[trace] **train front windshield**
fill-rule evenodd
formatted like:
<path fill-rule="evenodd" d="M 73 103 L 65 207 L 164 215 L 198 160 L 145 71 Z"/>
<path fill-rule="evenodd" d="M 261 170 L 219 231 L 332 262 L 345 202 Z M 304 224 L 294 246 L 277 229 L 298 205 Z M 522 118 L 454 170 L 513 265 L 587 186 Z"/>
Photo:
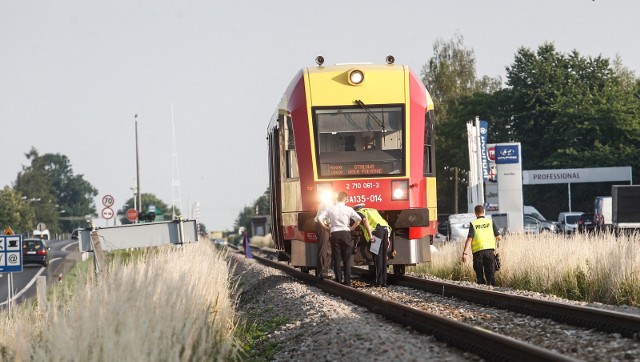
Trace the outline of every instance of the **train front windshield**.
<path fill-rule="evenodd" d="M 314 108 L 314 127 L 318 173 L 321 178 L 352 177 L 378 177 L 386 175 L 405 175 L 404 148 L 404 109 L 403 105 L 367 106 L 361 103 L 359 108 L 350 107 L 340 108 Z"/>

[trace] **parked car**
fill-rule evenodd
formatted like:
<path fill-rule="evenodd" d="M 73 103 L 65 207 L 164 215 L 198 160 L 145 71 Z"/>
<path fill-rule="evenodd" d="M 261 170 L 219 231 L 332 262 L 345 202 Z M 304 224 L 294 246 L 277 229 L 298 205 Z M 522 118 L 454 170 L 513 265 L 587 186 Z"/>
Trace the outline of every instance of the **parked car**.
<path fill-rule="evenodd" d="M 540 222 L 541 230 L 539 231 L 543 232 L 547 231 L 550 232 L 554 232 L 554 233 L 559 231 L 558 225 L 556 222 L 544 219 L 539 213 L 526 213 L 523 215 L 532 217 L 536 219 Z"/>
<path fill-rule="evenodd" d="M 450 214 L 438 214 L 438 224 L 437 229 L 439 234 L 446 236 L 448 236 L 449 232 L 449 223 L 448 219 Z"/>
<path fill-rule="evenodd" d="M 477 219 L 474 213 L 465 213 L 463 214 L 455 214 L 449 215 L 448 221 L 449 223 L 449 241 L 460 241 L 464 242 L 467 238 L 471 222 Z M 491 219 L 493 215 L 485 215 L 485 217 Z"/>
<path fill-rule="evenodd" d="M 227 245 L 227 241 L 222 239 L 214 239 L 214 244 L 217 245 L 221 246 L 225 246 Z"/>
<path fill-rule="evenodd" d="M 536 218 L 532 216 L 528 215 L 524 215 L 523 219 L 524 233 L 527 234 L 537 234 L 541 232 L 542 230 L 542 226 L 540 221 Z"/>
<path fill-rule="evenodd" d="M 558 217 L 558 225 L 561 232 L 568 234 L 575 232 L 577 228 L 577 224 L 576 223 L 579 218 L 584 212 L 561 212 Z"/>
<path fill-rule="evenodd" d="M 45 240 L 37 238 L 28 238 L 23 240 L 23 264 L 35 263 L 40 264 L 45 267 L 47 267 L 49 263 L 49 252 L 51 248 L 48 246 Z"/>
<path fill-rule="evenodd" d="M 596 217 L 594 213 L 583 213 L 578 219 L 576 223 L 577 223 L 577 231 L 582 233 L 587 232 L 592 232 L 596 230 L 597 224 L 595 220 Z"/>

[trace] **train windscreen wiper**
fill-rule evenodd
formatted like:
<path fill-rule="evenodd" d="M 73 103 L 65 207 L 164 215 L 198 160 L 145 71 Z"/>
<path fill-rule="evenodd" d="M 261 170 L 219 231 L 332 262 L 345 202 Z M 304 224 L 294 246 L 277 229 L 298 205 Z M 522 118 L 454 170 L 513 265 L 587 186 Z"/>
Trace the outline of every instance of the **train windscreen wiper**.
<path fill-rule="evenodd" d="M 382 122 L 365 104 L 360 100 L 355 100 L 354 102 L 360 107 L 369 115 L 372 117 L 381 128 L 383 133 L 385 133 L 386 132 L 384 123 L 383 119 Z M 384 139 L 383 137 L 383 141 L 384 143 Z"/>

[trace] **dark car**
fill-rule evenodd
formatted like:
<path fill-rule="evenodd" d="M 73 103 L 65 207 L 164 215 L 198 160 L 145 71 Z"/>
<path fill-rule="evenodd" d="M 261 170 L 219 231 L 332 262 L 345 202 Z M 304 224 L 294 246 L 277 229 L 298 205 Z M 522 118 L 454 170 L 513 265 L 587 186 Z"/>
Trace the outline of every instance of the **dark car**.
<path fill-rule="evenodd" d="M 45 267 L 49 265 L 49 251 L 51 248 L 47 245 L 45 240 L 32 238 L 23 239 L 23 264 L 28 264 L 35 263 L 40 264 Z"/>
<path fill-rule="evenodd" d="M 80 229 L 74 229 L 71 234 L 71 239 L 73 240 L 77 240 L 78 238 L 78 234 Z"/>
<path fill-rule="evenodd" d="M 448 214 L 438 214 L 438 225 L 437 227 L 438 231 L 441 235 L 448 236 L 448 231 L 449 221 L 448 219 L 450 214 L 446 213 Z"/>
<path fill-rule="evenodd" d="M 596 222 L 595 221 L 595 214 L 593 213 L 583 213 L 578 219 L 576 223 L 578 232 L 583 232 L 581 233 L 590 232 L 594 232 L 597 226 Z"/>

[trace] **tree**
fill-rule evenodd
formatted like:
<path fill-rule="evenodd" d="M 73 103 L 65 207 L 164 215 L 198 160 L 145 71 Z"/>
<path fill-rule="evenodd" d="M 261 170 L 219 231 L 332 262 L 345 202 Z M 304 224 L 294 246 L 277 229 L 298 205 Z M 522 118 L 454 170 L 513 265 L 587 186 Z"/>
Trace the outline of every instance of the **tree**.
<path fill-rule="evenodd" d="M 141 198 L 142 206 L 137 205 L 139 210 L 145 213 L 149 211 L 151 205 L 155 206 L 156 214 L 155 220 L 172 220 L 173 215 L 170 207 L 156 196 L 150 193 L 142 193 Z M 120 216 L 120 221 L 123 225 L 132 223 L 126 217 L 126 211 L 130 209 L 134 208 L 134 199 L 130 197 L 124 204 L 121 209 L 117 210 L 117 215 Z M 179 209 L 176 209 L 176 214 L 180 215 L 181 213 Z"/>
<path fill-rule="evenodd" d="M 36 223 L 34 211 L 20 193 L 8 186 L 5 186 L 4 189 L 0 190 L 0 227 L 2 231 L 9 227 L 17 234 L 23 234 L 32 231 Z"/>
<path fill-rule="evenodd" d="M 24 195 L 28 200 L 32 200 L 36 221 L 45 223 L 53 234 L 63 231 L 69 232 L 74 228 L 83 224 L 84 215 L 96 215 L 95 205 L 93 200 L 97 194 L 97 190 L 80 175 L 74 175 L 68 157 L 60 154 L 49 154 L 39 155 L 37 150 L 33 146 L 30 151 L 24 155 L 32 163 L 28 166 L 23 166 L 23 170 L 19 172 L 15 184 L 15 189 Z M 74 221 L 73 216 L 81 219 Z"/>
<path fill-rule="evenodd" d="M 499 77 L 495 78 L 485 76 L 480 79 L 476 78 L 476 61 L 473 49 L 465 47 L 462 35 L 456 33 L 452 40 L 446 41 L 440 38 L 436 40 L 433 45 L 434 56 L 422 68 L 423 81 L 434 101 L 436 120 L 436 150 L 437 158 L 436 167 L 438 178 L 438 204 L 440 209 L 452 212 L 458 208 L 451 202 L 454 198 L 454 194 L 466 190 L 466 171 L 468 167 L 466 132 L 466 122 L 472 120 L 477 112 L 460 119 L 459 107 L 466 105 L 462 102 L 477 93 L 490 94 L 500 89 L 502 82 Z M 456 186 L 454 181 L 460 175 L 463 182 Z"/>
<path fill-rule="evenodd" d="M 264 194 L 252 203 L 252 206 L 245 206 L 243 210 L 239 214 L 235 221 L 235 230 L 238 231 L 240 227 L 244 227 L 247 231 L 251 231 L 251 218 L 257 214 L 264 215 L 270 214 L 270 199 L 269 188 L 264 193 Z"/>
<path fill-rule="evenodd" d="M 504 102 L 509 104 L 509 114 L 500 120 L 503 128 L 510 130 L 510 138 L 522 143 L 523 165 L 524 169 L 542 169 L 620 166 L 631 166 L 635 169 L 634 178 L 639 177 L 640 157 L 640 103 L 638 80 L 621 66 L 619 60 L 613 67 L 608 59 L 600 57 L 583 57 L 575 50 L 567 54 L 559 53 L 551 42 L 542 45 L 535 51 L 525 48 L 519 49 L 511 66 L 507 67 L 507 88 Z M 534 200 L 545 205 L 556 205 L 566 194 L 566 186 L 559 185 L 529 190 L 525 193 L 525 203 Z M 593 207 L 593 196 L 598 194 L 607 195 L 611 192 L 609 184 L 577 186 L 583 192 L 571 192 L 580 199 L 576 206 L 581 209 L 588 210 Z M 542 207 L 542 212 L 557 213 L 561 210 Z"/>

